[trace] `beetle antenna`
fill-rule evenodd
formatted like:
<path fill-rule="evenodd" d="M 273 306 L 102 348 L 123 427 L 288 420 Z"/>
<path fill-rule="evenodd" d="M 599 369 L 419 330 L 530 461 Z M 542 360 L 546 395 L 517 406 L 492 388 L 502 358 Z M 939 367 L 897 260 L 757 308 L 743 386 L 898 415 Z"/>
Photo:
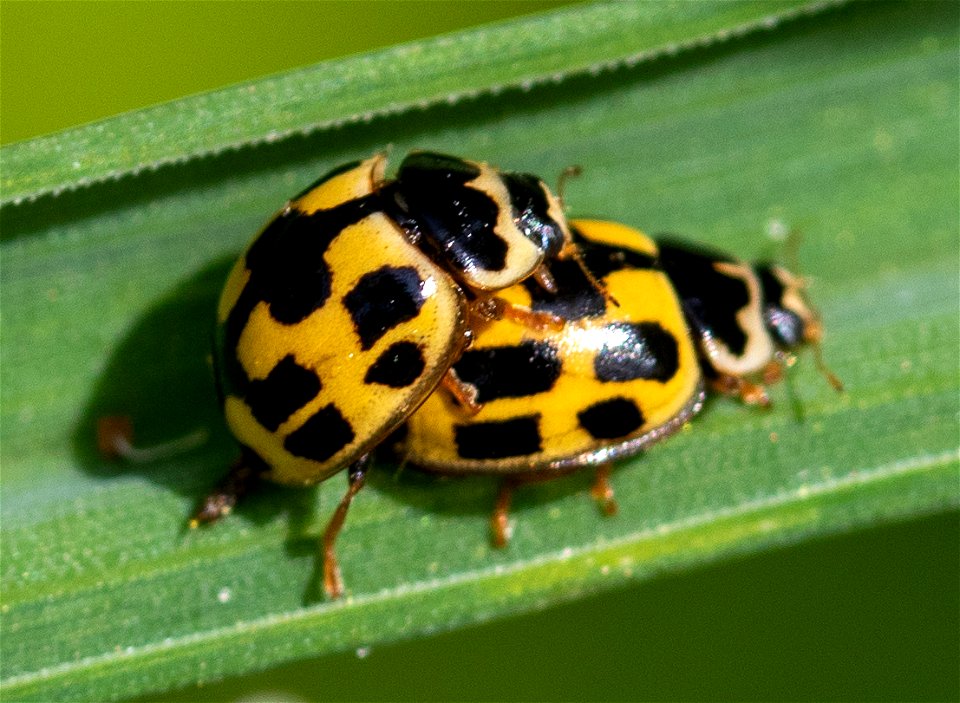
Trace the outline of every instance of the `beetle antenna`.
<path fill-rule="evenodd" d="M 836 392 L 844 392 L 844 386 L 841 380 L 827 365 L 824 358 L 821 345 L 822 335 L 821 315 L 819 309 L 806 299 L 806 303 L 815 321 L 805 336 L 810 344 L 817 370 Z M 794 227 L 789 230 L 784 245 L 784 258 L 790 269 L 796 273 L 801 282 L 801 287 L 805 287 L 806 283 L 801 272 L 799 260 L 799 252 L 803 237 L 802 230 Z"/>
<path fill-rule="evenodd" d="M 798 228 L 791 228 L 784 242 L 784 258 L 790 270 L 795 271 L 799 276 L 801 271 L 799 259 L 799 253 L 803 238 L 802 231 Z"/>
<path fill-rule="evenodd" d="M 558 178 L 557 185 L 557 197 L 562 206 L 564 202 L 564 193 L 566 185 L 571 178 L 579 177 L 583 171 L 582 165 L 569 165 L 562 170 Z"/>
<path fill-rule="evenodd" d="M 586 265 L 578 246 L 573 242 L 569 242 L 559 254 L 558 258 L 570 258 L 574 260 L 593 288 L 604 297 L 606 301 L 616 307 L 620 307 L 619 302 L 594 275 Z M 565 209 L 564 202 L 565 187 L 571 178 L 579 177 L 583 172 L 583 166 L 574 164 L 566 167 L 561 172 L 557 182 L 557 197 L 560 202 L 561 207 Z"/>
<path fill-rule="evenodd" d="M 827 365 L 823 357 L 822 350 L 819 340 L 811 344 L 815 365 L 820 373 L 836 392 L 841 393 L 845 390 L 843 383 L 839 378 Z"/>
<path fill-rule="evenodd" d="M 615 307 L 621 307 L 616 298 L 611 294 L 603 283 L 598 279 L 594 275 L 587 266 L 580 251 L 576 243 L 572 243 L 567 250 L 561 254 L 574 260 L 591 285 L 604 299 Z"/>

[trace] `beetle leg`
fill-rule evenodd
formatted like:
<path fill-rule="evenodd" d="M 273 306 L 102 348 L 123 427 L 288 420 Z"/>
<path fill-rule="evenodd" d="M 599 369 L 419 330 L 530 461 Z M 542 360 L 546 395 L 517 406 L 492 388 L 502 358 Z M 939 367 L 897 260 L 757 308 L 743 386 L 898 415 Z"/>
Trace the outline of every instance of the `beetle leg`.
<path fill-rule="evenodd" d="M 473 306 L 473 312 L 479 317 L 488 321 L 505 319 L 536 331 L 551 331 L 558 332 L 563 329 L 565 323 L 563 318 L 548 312 L 532 310 L 528 307 L 516 305 L 498 297 L 490 297 L 476 301 Z"/>
<path fill-rule="evenodd" d="M 614 492 L 609 482 L 609 478 L 612 466 L 609 462 L 596 466 L 595 481 L 591 489 L 591 494 L 597 502 L 603 513 L 607 516 L 614 516 L 618 511 L 618 506 L 614 496 Z"/>
<path fill-rule="evenodd" d="M 201 524 L 212 523 L 229 514 L 233 509 L 240 498 L 249 493 L 259 480 L 259 476 L 244 458 L 240 458 L 234 463 L 229 472 L 213 491 L 204 498 L 199 507 L 190 519 L 188 524 L 191 529 L 195 529 Z"/>
<path fill-rule="evenodd" d="M 509 524 L 509 511 L 513 493 L 518 484 L 517 480 L 510 478 L 506 478 L 501 483 L 491 519 L 491 530 L 493 545 L 497 548 L 504 548 L 509 541 L 512 531 Z"/>
<path fill-rule="evenodd" d="M 509 512 L 514 492 L 518 487 L 555 480 L 577 471 L 580 467 L 575 466 L 562 469 L 536 470 L 527 473 L 505 477 L 501 482 L 490 523 L 493 546 L 500 548 L 505 547 L 510 539 L 512 531 L 509 520 Z M 608 480 L 613 464 L 606 463 L 597 467 L 595 481 L 591 489 L 591 494 L 597 501 L 605 515 L 611 516 L 617 513 L 618 507 Z"/>
<path fill-rule="evenodd" d="M 532 275 L 533 279 L 546 291 L 552 294 L 556 294 L 558 290 L 555 279 L 549 270 L 546 265 L 541 265 L 536 269 Z"/>
<path fill-rule="evenodd" d="M 450 368 L 444 375 L 441 382 L 442 387 L 448 391 L 468 414 L 472 416 L 480 412 L 483 405 L 477 401 L 478 390 L 474 385 L 463 382 L 456 373 L 455 368 Z"/>
<path fill-rule="evenodd" d="M 713 390 L 729 396 L 737 397 L 747 405 L 757 405 L 764 408 L 768 408 L 772 405 L 764 385 L 752 382 L 742 377 L 728 374 L 721 374 L 715 378 L 710 380 L 710 384 Z"/>
<path fill-rule="evenodd" d="M 772 359 L 766 364 L 761 373 L 761 377 L 764 385 L 773 385 L 783 380 L 784 376 L 784 364 L 778 359 Z"/>
<path fill-rule="evenodd" d="M 367 454 L 352 464 L 348 470 L 348 488 L 337 507 L 322 536 L 323 556 L 324 589 L 327 596 L 333 600 L 339 599 L 343 592 L 343 581 L 340 569 L 335 554 L 335 541 L 345 521 L 348 510 L 354 497 L 364 487 L 367 466 L 371 455 Z"/>

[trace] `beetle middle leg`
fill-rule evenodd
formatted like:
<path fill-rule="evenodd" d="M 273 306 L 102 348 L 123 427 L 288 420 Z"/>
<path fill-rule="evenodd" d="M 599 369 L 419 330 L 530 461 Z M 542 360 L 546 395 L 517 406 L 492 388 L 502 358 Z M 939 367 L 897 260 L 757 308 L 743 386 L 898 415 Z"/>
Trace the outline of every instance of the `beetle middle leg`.
<path fill-rule="evenodd" d="M 511 531 L 509 523 L 509 511 L 514 490 L 518 487 L 519 483 L 514 477 L 508 477 L 501 482 L 498 494 L 491 517 L 491 536 L 493 545 L 497 548 L 504 548 L 509 541 Z"/>
<path fill-rule="evenodd" d="M 595 480 L 591 490 L 591 494 L 605 516 L 614 516 L 618 511 L 618 505 L 615 498 L 613 489 L 609 482 L 609 478 L 612 468 L 612 464 L 608 463 L 597 465 L 595 472 Z"/>
<path fill-rule="evenodd" d="M 503 548 L 508 544 L 511 534 L 509 515 L 513 495 L 516 489 L 526 485 L 548 481 L 563 477 L 578 470 L 583 467 L 574 466 L 563 470 L 538 471 L 504 477 L 501 482 L 490 521 L 492 544 L 498 548 Z M 609 477 L 613 464 L 605 463 L 596 467 L 595 479 L 590 491 L 605 516 L 614 516 L 618 510 L 613 490 L 609 483 Z"/>

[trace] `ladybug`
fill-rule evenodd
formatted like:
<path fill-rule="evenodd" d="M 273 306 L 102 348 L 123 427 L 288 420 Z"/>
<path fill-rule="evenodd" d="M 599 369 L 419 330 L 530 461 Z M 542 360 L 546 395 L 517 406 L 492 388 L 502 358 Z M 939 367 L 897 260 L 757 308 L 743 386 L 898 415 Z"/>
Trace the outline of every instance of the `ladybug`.
<path fill-rule="evenodd" d="M 545 261 L 580 264 L 559 199 L 534 175 L 502 172 L 486 164 L 434 153 L 418 152 L 405 157 L 394 179 L 385 179 L 386 158 L 380 155 L 334 169 L 286 204 L 254 239 L 229 273 L 218 307 L 214 357 L 226 421 L 242 448 L 242 458 L 195 514 L 190 525 L 214 521 L 230 511 L 239 497 L 259 478 L 295 487 L 315 484 L 347 468 L 349 487 L 324 535 L 324 586 L 334 598 L 343 591 L 332 546 L 352 499 L 362 487 L 370 453 L 440 385 L 470 407 L 470 390 L 448 371 L 466 346 L 476 321 L 501 320 L 529 329 L 561 329 L 564 320 L 550 311 L 536 311 L 499 293 L 529 278 L 537 288 L 556 290 Z"/>
<path fill-rule="evenodd" d="M 819 317 L 805 300 L 802 280 L 780 267 L 767 264 L 753 266 L 721 254 L 668 237 L 653 239 L 621 223 L 575 219 L 570 226 L 583 261 L 609 295 L 601 295 L 581 269 L 564 260 L 550 264 L 557 290 L 549 292 L 526 281 L 500 293 L 513 304 L 559 315 L 567 322 L 561 330 L 532 330 L 491 320 L 475 328 L 472 344 L 450 368 L 460 383 L 469 387 L 480 409 L 464 408 L 454 396 L 438 390 L 410 417 L 396 449 L 404 459 L 420 469 L 447 474 L 485 473 L 503 477 L 491 524 L 494 544 L 502 547 L 508 540 L 508 511 L 513 491 L 522 484 L 552 478 L 580 468 L 595 468 L 596 479 L 592 492 L 608 515 L 617 511 L 608 479 L 611 461 L 635 454 L 676 431 L 702 409 L 705 387 L 741 397 L 746 403 L 770 404 L 763 385 L 780 379 L 789 351 L 805 344 L 818 345 L 823 332 Z"/>
<path fill-rule="evenodd" d="M 765 386 L 779 381 L 783 377 L 784 367 L 793 364 L 789 351 L 805 345 L 812 346 L 818 368 L 837 391 L 842 390 L 842 384 L 824 365 L 819 351 L 823 330 L 819 315 L 805 298 L 805 280 L 781 266 L 767 262 L 759 262 L 753 265 L 699 245 L 695 246 L 669 235 L 658 237 L 660 264 L 673 283 L 682 302 L 689 325 L 696 340 L 703 372 L 712 390 L 738 397 L 748 404 L 770 406 L 770 401 Z"/>

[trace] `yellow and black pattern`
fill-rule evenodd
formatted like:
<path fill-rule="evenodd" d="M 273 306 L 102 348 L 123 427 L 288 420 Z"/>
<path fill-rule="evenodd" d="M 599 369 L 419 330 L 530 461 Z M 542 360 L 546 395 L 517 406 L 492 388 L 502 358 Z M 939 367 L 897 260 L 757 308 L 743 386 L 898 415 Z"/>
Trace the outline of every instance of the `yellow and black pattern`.
<path fill-rule="evenodd" d="M 466 305 L 463 294 L 431 260 L 410 243 L 403 230 L 379 208 L 376 193 L 382 175 L 382 159 L 376 158 L 339 170 L 294 201 L 267 226 L 236 265 L 227 282 L 220 305 L 218 352 L 227 422 L 242 445 L 266 466 L 265 477 L 281 483 L 302 484 L 317 482 L 367 453 L 436 386 L 464 343 Z"/>
<path fill-rule="evenodd" d="M 501 172 L 485 164 L 422 151 L 407 156 L 393 180 L 384 179 L 386 161 L 382 154 L 337 168 L 297 196 L 261 232 L 233 268 L 219 304 L 216 357 L 227 422 L 258 472 L 268 479 L 287 484 L 312 484 L 364 457 L 433 391 L 467 342 L 468 299 L 486 296 L 522 281 L 569 243 L 570 233 L 556 197 L 534 176 Z"/>
<path fill-rule="evenodd" d="M 763 263 L 752 265 L 724 254 L 668 236 L 657 236 L 661 265 L 674 284 L 697 343 L 705 374 L 709 377 L 724 376 L 740 378 L 760 373 L 774 359 L 776 350 L 795 348 L 819 335 L 819 320 L 803 297 L 803 281 L 780 266 Z"/>
<path fill-rule="evenodd" d="M 488 292 L 508 287 L 530 276 L 545 259 L 555 256 L 569 240 L 570 233 L 559 202 L 542 181 L 528 174 L 501 172 L 486 164 L 428 152 L 414 152 L 401 163 L 396 180 L 383 190 L 387 199 L 392 195 L 396 207 L 391 213 L 405 228 L 422 238 L 419 245 L 438 260 L 460 282 L 473 291 Z"/>
<path fill-rule="evenodd" d="M 416 466 L 440 472 L 505 472 L 542 471 L 601 462 L 633 453 L 674 430 L 699 409 L 702 397 L 700 373 L 695 350 L 671 282 L 657 266 L 657 244 L 636 230 L 610 222 L 580 221 L 572 223 L 585 265 L 617 301 L 616 305 L 595 288 L 575 261 L 552 261 L 549 267 L 558 291 L 550 294 L 532 282 L 506 289 L 501 295 L 511 302 L 560 315 L 568 322 L 561 332 L 536 332 L 499 320 L 477 329 L 471 346 L 452 368 L 460 380 L 475 390 L 480 412 L 471 416 L 445 392 L 435 392 L 409 420 L 402 453 Z"/>

